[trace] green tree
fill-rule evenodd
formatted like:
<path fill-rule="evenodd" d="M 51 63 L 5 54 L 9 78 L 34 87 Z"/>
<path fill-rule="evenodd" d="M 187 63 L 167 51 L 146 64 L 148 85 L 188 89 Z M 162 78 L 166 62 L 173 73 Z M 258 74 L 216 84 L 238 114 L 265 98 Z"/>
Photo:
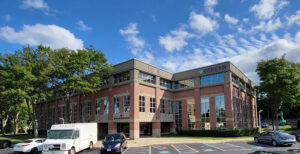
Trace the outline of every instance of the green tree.
<path fill-rule="evenodd" d="M 107 60 L 104 55 L 100 50 L 95 49 L 91 46 L 91 47 L 76 51 L 72 50 L 64 49 L 58 49 L 51 53 L 50 57 L 52 66 L 51 73 L 51 86 L 54 91 L 54 96 L 62 98 L 66 101 L 66 118 L 65 122 L 71 122 L 70 115 L 70 98 L 77 94 L 82 94 L 94 92 L 99 89 L 104 80 L 113 69 L 111 65 L 107 63 Z"/>
<path fill-rule="evenodd" d="M 278 127 L 278 112 L 282 104 L 292 103 L 300 103 L 296 101 L 298 101 L 300 89 L 299 90 L 300 74 L 300 70 L 298 66 L 294 63 L 286 60 L 284 56 L 280 58 L 276 58 L 268 60 L 263 60 L 258 63 L 256 70 L 260 78 L 260 82 L 259 91 L 263 93 L 268 97 L 270 101 L 271 109 L 273 112 L 273 125 L 276 121 Z M 273 127 L 274 130 L 274 124 Z"/>

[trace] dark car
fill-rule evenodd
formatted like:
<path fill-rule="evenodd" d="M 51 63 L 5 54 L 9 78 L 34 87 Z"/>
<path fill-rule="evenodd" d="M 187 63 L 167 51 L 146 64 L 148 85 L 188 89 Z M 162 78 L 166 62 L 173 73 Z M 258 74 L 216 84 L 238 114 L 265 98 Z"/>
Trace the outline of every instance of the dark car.
<path fill-rule="evenodd" d="M 295 136 L 298 141 L 300 138 L 300 130 L 294 130 L 294 132 L 293 130 L 291 134 Z"/>
<path fill-rule="evenodd" d="M 11 145 L 11 141 L 7 140 L 0 140 L 0 149 L 3 149 L 11 147 L 12 143 Z"/>
<path fill-rule="evenodd" d="M 261 124 L 262 129 L 263 128 L 268 128 L 269 126 L 269 124 L 264 122 Z"/>
<path fill-rule="evenodd" d="M 282 145 L 286 145 L 291 146 L 296 143 L 296 140 L 294 135 L 292 135 L 278 131 L 271 131 L 269 132 L 264 132 L 255 136 L 254 139 L 255 142 L 258 143 L 266 143 L 274 145 L 272 146 Z"/>
<path fill-rule="evenodd" d="M 123 133 L 120 133 L 116 134 L 111 134 L 106 136 L 103 141 L 103 146 L 101 148 L 101 154 L 106 153 L 119 153 L 121 154 L 127 147 L 127 141 L 125 135 Z"/>

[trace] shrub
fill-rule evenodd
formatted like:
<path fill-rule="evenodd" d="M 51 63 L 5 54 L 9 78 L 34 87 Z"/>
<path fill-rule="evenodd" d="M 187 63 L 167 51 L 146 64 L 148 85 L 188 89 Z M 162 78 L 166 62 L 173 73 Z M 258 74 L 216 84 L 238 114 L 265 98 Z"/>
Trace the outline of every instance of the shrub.
<path fill-rule="evenodd" d="M 297 128 L 300 129 L 300 118 L 298 118 L 297 121 Z"/>
<path fill-rule="evenodd" d="M 178 131 L 178 135 L 181 136 L 195 136 L 212 137 L 234 137 L 249 136 L 256 135 L 258 132 L 258 128 L 246 128 L 244 129 L 226 130 L 184 130 Z"/>

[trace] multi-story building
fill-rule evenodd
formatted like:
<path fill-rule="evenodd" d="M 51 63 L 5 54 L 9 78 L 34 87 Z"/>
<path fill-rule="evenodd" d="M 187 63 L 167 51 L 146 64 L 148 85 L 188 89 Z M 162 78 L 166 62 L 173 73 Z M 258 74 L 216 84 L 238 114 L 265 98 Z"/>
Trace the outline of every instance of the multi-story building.
<path fill-rule="evenodd" d="M 144 135 L 161 136 L 161 134 L 176 133 L 176 130 L 223 129 L 249 128 L 257 126 L 257 109 L 256 98 L 254 88 L 254 83 L 250 80 L 236 67 L 230 62 L 226 62 L 190 70 L 173 74 L 144 62 L 132 58 L 131 60 L 115 65 L 113 72 L 99 91 L 89 94 L 73 96 L 71 99 L 69 117 L 72 122 L 98 122 L 98 134 L 102 136 L 108 133 L 124 132 L 134 139 Z M 61 123 L 59 117 L 66 117 L 66 104 L 64 100 L 59 99 L 54 101 L 38 104 L 39 117 L 39 129 L 46 129 L 55 123 Z"/>

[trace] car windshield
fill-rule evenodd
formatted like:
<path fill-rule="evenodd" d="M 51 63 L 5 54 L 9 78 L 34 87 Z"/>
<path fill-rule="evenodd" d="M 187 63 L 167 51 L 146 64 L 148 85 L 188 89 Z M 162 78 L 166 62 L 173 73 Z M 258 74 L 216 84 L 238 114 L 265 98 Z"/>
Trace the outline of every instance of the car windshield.
<path fill-rule="evenodd" d="M 33 140 L 26 140 L 22 143 L 29 143 L 33 142 Z"/>
<path fill-rule="evenodd" d="M 113 135 L 109 136 L 106 136 L 104 140 L 104 142 L 121 142 L 121 138 L 123 138 L 119 135 Z"/>
<path fill-rule="evenodd" d="M 73 130 L 50 130 L 48 134 L 47 139 L 71 139 L 72 137 Z"/>

